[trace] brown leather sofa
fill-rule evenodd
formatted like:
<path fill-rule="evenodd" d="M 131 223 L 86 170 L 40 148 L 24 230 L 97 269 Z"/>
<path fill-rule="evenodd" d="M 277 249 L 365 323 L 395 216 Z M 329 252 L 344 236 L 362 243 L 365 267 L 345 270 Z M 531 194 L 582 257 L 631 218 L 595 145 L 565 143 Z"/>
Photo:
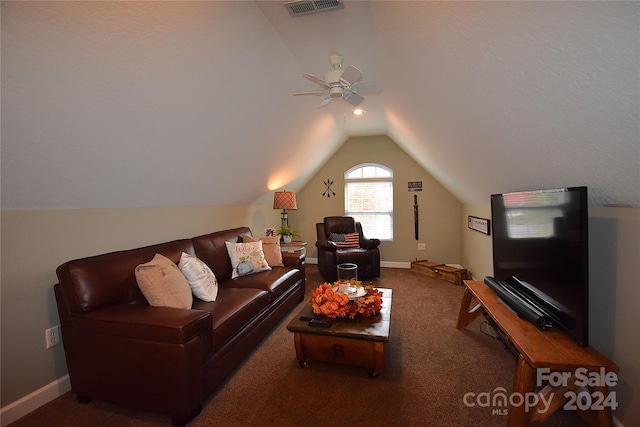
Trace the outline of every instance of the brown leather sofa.
<path fill-rule="evenodd" d="M 352 263 L 358 265 L 358 276 L 359 280 L 380 277 L 380 255 L 378 247 L 380 243 L 380 239 L 368 239 L 364 237 L 361 224 L 355 221 L 353 217 L 338 216 L 324 217 L 323 222 L 316 224 L 317 238 L 316 244 L 318 255 L 318 268 L 324 280 L 328 282 L 335 282 L 337 278 L 337 265 L 344 263 Z M 359 235 L 359 246 L 352 248 L 339 248 L 331 238 L 331 233 L 340 234 L 356 233 Z"/>
<path fill-rule="evenodd" d="M 304 296 L 305 277 L 304 258 L 285 258 L 284 262 L 293 264 L 232 279 L 232 267 L 224 241 L 239 242 L 242 235 L 252 235 L 249 228 L 241 227 L 188 239 L 178 240 L 141 248 L 116 252 L 70 261 L 57 268 L 59 282 L 54 288 L 61 323 L 63 343 L 72 390 L 81 403 L 96 399 L 172 416 L 174 425 L 184 425 L 200 412 L 203 401 L 240 365 L 246 357 Z M 137 265 L 147 262 L 159 253 L 178 263 L 182 252 L 197 256 L 211 268 L 220 283 L 216 302 L 205 302 L 194 297 L 192 310 L 150 306 L 137 285 L 134 271 Z"/>

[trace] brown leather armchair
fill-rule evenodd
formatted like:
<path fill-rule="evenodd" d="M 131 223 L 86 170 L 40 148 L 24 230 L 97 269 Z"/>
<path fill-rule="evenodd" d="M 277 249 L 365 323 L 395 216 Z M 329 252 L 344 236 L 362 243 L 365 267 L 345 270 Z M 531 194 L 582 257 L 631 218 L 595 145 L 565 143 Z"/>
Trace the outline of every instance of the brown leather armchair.
<path fill-rule="evenodd" d="M 334 216 L 325 218 L 323 222 L 316 224 L 317 236 L 318 268 L 325 282 L 335 282 L 337 278 L 337 264 L 352 263 L 358 265 L 358 280 L 375 278 L 380 276 L 380 256 L 378 247 L 380 243 L 380 239 L 368 239 L 364 237 L 361 224 L 355 221 L 353 217 Z M 349 248 L 339 247 L 334 240 L 336 235 L 343 235 L 357 232 L 359 236 L 359 246 Z M 334 239 L 331 238 L 331 233 L 334 233 Z"/>

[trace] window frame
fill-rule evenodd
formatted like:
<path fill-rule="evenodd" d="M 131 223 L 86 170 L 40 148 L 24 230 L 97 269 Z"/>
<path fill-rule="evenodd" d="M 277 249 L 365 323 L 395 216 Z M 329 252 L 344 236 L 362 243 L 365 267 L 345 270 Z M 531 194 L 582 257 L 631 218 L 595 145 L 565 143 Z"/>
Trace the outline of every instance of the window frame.
<path fill-rule="evenodd" d="M 369 238 L 377 238 L 383 241 L 393 241 L 393 215 L 394 211 L 393 198 L 393 192 L 394 188 L 393 183 L 393 169 L 387 166 L 377 163 L 371 163 L 369 162 L 356 165 L 348 169 L 344 174 L 344 207 L 345 215 L 354 217 L 358 221 L 357 215 L 361 214 L 366 215 L 370 213 L 384 215 L 388 215 L 389 223 L 389 238 L 381 238 L 370 233 L 364 232 L 365 236 Z M 354 213 L 348 210 L 349 205 L 348 188 L 350 183 L 375 183 L 378 182 L 390 183 L 391 193 L 391 202 L 389 211 L 373 211 L 365 213 L 356 212 Z M 364 176 L 365 168 L 373 167 L 375 172 L 373 176 Z M 360 177 L 348 177 L 354 172 L 358 170 L 362 170 Z M 378 170 L 383 170 L 386 176 L 378 176 Z M 363 224 L 363 230 L 365 227 L 363 221 L 359 221 Z"/>

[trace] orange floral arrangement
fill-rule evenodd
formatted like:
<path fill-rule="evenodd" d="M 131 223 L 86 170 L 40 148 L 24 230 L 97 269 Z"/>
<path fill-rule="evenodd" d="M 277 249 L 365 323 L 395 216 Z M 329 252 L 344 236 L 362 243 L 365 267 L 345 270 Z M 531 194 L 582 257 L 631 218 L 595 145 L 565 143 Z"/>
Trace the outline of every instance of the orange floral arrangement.
<path fill-rule="evenodd" d="M 312 296 L 311 301 L 314 313 L 323 315 L 330 318 L 354 318 L 358 315 L 365 317 L 371 317 L 376 315 L 380 312 L 382 304 L 382 292 L 369 285 L 364 288 L 366 292 L 363 296 L 354 300 L 350 300 L 346 294 L 337 291 L 337 284 L 324 283 L 312 291 Z"/>

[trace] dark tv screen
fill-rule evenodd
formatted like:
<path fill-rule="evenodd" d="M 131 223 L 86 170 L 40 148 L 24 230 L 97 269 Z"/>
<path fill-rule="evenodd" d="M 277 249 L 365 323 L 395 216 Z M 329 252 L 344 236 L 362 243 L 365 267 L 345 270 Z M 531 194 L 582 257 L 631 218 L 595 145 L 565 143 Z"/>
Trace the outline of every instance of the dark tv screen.
<path fill-rule="evenodd" d="M 572 187 L 567 188 L 495 194 L 491 196 L 494 278 L 501 282 L 517 287 L 533 301 L 549 313 L 555 326 L 564 330 L 581 345 L 588 345 L 588 237 L 587 187 Z"/>

